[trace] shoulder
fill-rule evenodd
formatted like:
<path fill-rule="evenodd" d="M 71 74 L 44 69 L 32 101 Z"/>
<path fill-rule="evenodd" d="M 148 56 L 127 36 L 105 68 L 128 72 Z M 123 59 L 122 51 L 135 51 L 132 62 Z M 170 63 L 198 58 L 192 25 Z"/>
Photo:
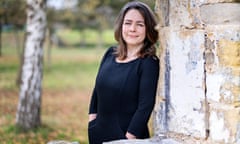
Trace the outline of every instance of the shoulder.
<path fill-rule="evenodd" d="M 115 48 L 113 45 L 112 47 L 110 47 L 107 49 L 106 50 L 102 58 L 100 66 L 101 67 L 104 62 L 108 60 L 106 59 L 110 59 L 114 54 Z"/>
<path fill-rule="evenodd" d="M 116 47 L 114 46 L 112 46 L 108 48 L 105 52 L 104 57 L 109 56 L 114 54 Z"/>
<path fill-rule="evenodd" d="M 144 74 L 142 75 L 147 75 L 148 78 L 156 78 L 159 74 L 160 67 L 159 62 L 159 61 L 158 57 L 154 56 L 150 56 L 142 58 L 140 68 L 140 73 Z"/>
<path fill-rule="evenodd" d="M 143 65 L 147 65 L 145 66 L 150 65 L 154 65 L 159 66 L 159 58 L 156 56 L 148 56 L 143 58 L 142 57 L 142 61 Z"/>
<path fill-rule="evenodd" d="M 155 56 L 148 56 L 143 58 L 142 57 L 141 64 L 141 70 L 142 72 L 147 71 L 149 72 L 152 71 L 158 72 L 160 68 L 158 67 L 160 67 L 159 62 L 159 58 Z"/>
<path fill-rule="evenodd" d="M 115 50 L 115 47 L 113 46 L 111 47 L 110 47 L 107 49 L 106 50 L 103 56 L 103 60 L 110 56 L 112 56 Z"/>

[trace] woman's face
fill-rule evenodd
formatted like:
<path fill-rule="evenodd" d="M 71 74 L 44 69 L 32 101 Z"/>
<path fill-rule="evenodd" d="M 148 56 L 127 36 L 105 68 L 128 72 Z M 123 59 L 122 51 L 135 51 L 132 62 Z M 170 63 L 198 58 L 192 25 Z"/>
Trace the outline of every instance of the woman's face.
<path fill-rule="evenodd" d="M 143 16 L 141 15 L 139 11 L 135 9 L 130 9 L 125 15 L 123 22 L 122 29 L 122 33 L 123 39 L 126 43 L 128 48 L 131 48 L 138 47 L 143 44 L 144 40 L 146 36 L 146 28 Z"/>

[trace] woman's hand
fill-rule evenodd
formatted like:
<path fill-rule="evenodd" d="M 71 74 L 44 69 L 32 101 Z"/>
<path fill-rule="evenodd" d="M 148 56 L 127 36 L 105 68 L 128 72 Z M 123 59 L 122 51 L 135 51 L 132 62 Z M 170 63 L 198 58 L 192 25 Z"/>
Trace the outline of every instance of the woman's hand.
<path fill-rule="evenodd" d="M 98 114 L 89 114 L 89 122 L 95 119 L 96 119 L 97 115 Z"/>
<path fill-rule="evenodd" d="M 132 134 L 128 132 L 127 132 L 125 136 L 126 136 L 127 139 L 137 139 L 135 138 L 137 137 Z"/>

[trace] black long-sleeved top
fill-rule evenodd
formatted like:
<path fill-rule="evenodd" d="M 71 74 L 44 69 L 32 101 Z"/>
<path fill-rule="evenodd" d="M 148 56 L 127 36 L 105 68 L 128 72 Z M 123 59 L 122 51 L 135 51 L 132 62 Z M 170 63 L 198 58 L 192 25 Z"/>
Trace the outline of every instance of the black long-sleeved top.
<path fill-rule="evenodd" d="M 129 62 L 124 63 L 120 63 L 116 62 L 116 58 L 113 54 L 113 47 L 108 49 L 103 58 L 97 75 L 96 81 L 91 100 L 89 110 L 89 114 L 97 113 L 97 118 L 89 123 L 88 131 L 89 139 L 89 144 L 96 144 L 108 141 L 121 139 L 125 139 L 125 135 L 127 131 L 131 133 L 140 139 L 149 137 L 149 133 L 147 125 L 149 119 L 155 103 L 155 98 L 156 92 L 159 73 L 159 62 L 158 58 L 151 56 L 143 58 L 138 58 Z"/>

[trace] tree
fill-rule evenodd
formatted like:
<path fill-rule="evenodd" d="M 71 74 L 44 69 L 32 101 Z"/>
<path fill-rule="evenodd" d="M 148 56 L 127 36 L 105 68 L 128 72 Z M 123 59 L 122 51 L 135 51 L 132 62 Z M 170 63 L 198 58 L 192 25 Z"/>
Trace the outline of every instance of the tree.
<path fill-rule="evenodd" d="M 19 96 L 19 100 L 16 118 L 16 122 L 17 126 L 18 126 L 24 130 L 29 130 L 40 126 L 41 122 L 40 114 L 41 110 L 41 99 L 42 89 L 41 82 L 42 84 L 43 66 L 43 45 L 45 36 L 46 26 L 46 14 L 45 12 L 46 0 L 27 0 L 27 8 L 26 6 L 27 12 L 26 32 L 24 52 L 22 57 L 21 76 L 21 80 Z"/>

